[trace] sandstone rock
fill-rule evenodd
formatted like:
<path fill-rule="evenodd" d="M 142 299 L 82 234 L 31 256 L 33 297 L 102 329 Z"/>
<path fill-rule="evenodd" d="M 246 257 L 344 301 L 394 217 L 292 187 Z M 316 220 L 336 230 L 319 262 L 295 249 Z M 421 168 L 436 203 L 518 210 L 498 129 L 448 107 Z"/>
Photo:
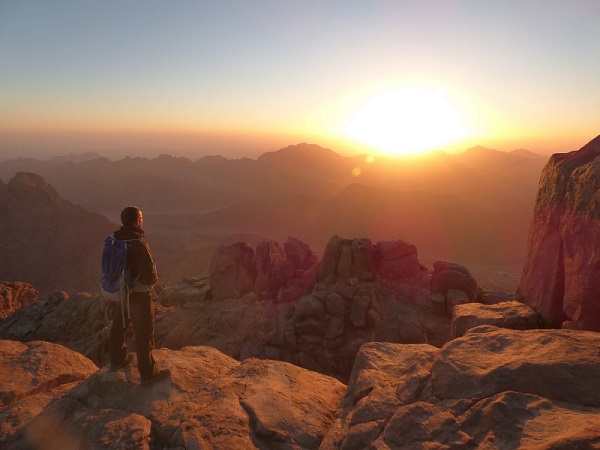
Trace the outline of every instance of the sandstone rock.
<path fill-rule="evenodd" d="M 319 280 L 324 281 L 329 277 L 337 275 L 337 268 L 340 257 L 342 240 L 339 235 L 334 235 L 329 240 L 324 251 L 322 259 L 320 263 L 319 272 Z"/>
<path fill-rule="evenodd" d="M 343 298 L 339 293 L 333 292 L 328 295 L 326 299 L 326 309 L 329 314 L 336 316 L 344 316 L 345 312 L 345 303 Z"/>
<path fill-rule="evenodd" d="M 324 311 L 324 307 L 321 301 L 312 296 L 305 296 L 300 298 L 295 307 L 294 312 L 295 317 L 297 320 L 301 320 L 307 317 L 311 317 L 322 318 Z"/>
<path fill-rule="evenodd" d="M 375 267 L 374 255 L 374 248 L 370 240 L 366 238 L 358 238 L 352 240 L 351 249 L 352 247 L 352 275 L 362 281 L 372 281 L 374 278 Z"/>
<path fill-rule="evenodd" d="M 324 338 L 328 340 L 333 340 L 342 336 L 344 332 L 345 328 L 345 322 L 343 318 L 339 316 L 334 316 L 330 320 L 325 333 Z"/>
<path fill-rule="evenodd" d="M 370 298 L 366 296 L 356 296 L 353 300 L 351 304 L 350 311 L 350 320 L 352 324 L 356 327 L 365 327 L 367 324 L 367 314 L 369 310 L 370 304 Z"/>
<path fill-rule="evenodd" d="M 453 311 L 450 335 L 451 339 L 464 335 L 467 331 L 480 325 L 491 325 L 502 328 L 507 328 L 519 330 L 532 329 L 540 327 L 540 315 L 529 306 L 519 302 L 513 301 L 489 305 L 485 305 L 477 303 L 471 303 L 456 306 Z"/>
<path fill-rule="evenodd" d="M 256 291 L 260 293 L 264 292 L 267 297 L 271 298 L 275 298 L 279 289 L 284 286 L 287 280 L 293 276 L 295 268 L 292 268 L 292 272 L 288 275 L 285 275 L 285 271 L 275 269 L 277 264 L 285 261 L 285 254 L 278 242 L 270 240 L 260 241 L 256 248 L 256 260 L 257 268 Z"/>
<path fill-rule="evenodd" d="M 373 342 L 364 345 L 357 355 L 346 393 L 336 414 L 335 422 L 329 431 L 321 446 L 322 449 L 352 448 L 368 448 L 376 439 L 399 406 L 414 402 L 420 392 L 421 386 L 429 377 L 434 359 L 439 352 L 435 347 L 424 345 L 404 345 L 377 343 Z"/>
<path fill-rule="evenodd" d="M 10 282 L 0 281 L 0 319 L 5 318 L 23 306 L 30 304 L 37 300 L 38 296 L 38 291 L 29 284 L 18 282 Z"/>
<path fill-rule="evenodd" d="M 169 368 L 171 373 L 167 379 L 148 386 L 140 385 L 136 370 L 130 365 L 118 372 L 99 371 L 48 407 L 38 416 L 7 441 L 8 448 L 38 448 L 36 444 L 51 450 L 61 448 L 85 449 L 102 447 L 125 448 L 318 448 L 346 387 L 334 379 L 304 370 L 286 363 L 251 359 L 240 363 L 208 347 L 189 347 L 178 351 L 156 350 L 156 357 L 162 366 Z"/>
<path fill-rule="evenodd" d="M 358 353 L 346 393 L 320 449 L 407 448 L 495 448 L 507 449 L 530 448 L 594 448 L 600 445 L 600 408 L 596 378 L 598 374 L 598 337 L 593 333 L 552 330 L 515 331 L 486 326 L 478 328 L 448 344 L 442 350 L 426 345 L 403 345 L 383 343 L 366 343 Z"/>
<path fill-rule="evenodd" d="M 600 376 L 600 355 L 597 350 L 600 343 L 600 337 L 597 333 L 566 330 L 531 330 L 517 331 L 487 326 L 481 326 L 470 331 L 461 338 L 453 340 L 444 347 L 432 369 L 432 381 L 433 395 L 440 399 L 487 398 L 505 391 L 517 391 L 581 405 L 600 406 L 600 386 L 597 382 Z"/>
<path fill-rule="evenodd" d="M 431 288 L 432 292 L 441 292 L 446 298 L 449 289 L 459 290 L 465 292 L 471 302 L 477 301 L 478 291 L 477 281 L 471 275 L 466 267 L 457 264 L 440 261 L 434 262 L 434 271 L 431 282 Z"/>
<path fill-rule="evenodd" d="M 575 328 L 600 331 L 600 253 L 596 252 L 600 245 L 600 135 L 577 151 L 552 155 L 541 175 L 534 213 L 529 233 L 528 254 L 516 298 L 527 303 L 540 312 L 547 323 L 557 327 L 567 320 L 576 323 Z"/>
<path fill-rule="evenodd" d="M 212 256 L 209 272 L 209 276 L 212 296 L 215 300 L 220 300 L 237 297 L 254 291 L 254 285 L 257 274 L 256 262 L 253 249 L 248 245 L 242 242 L 237 242 L 233 244 L 219 247 Z"/>
<path fill-rule="evenodd" d="M 317 258 L 310 249 L 308 245 L 293 237 L 289 237 L 284 244 L 284 251 L 286 259 L 294 264 L 296 269 L 305 270 L 317 263 Z"/>
<path fill-rule="evenodd" d="M 343 240 L 342 245 L 340 250 L 340 254 L 337 266 L 336 271 L 337 276 L 345 279 L 351 277 L 353 273 L 352 262 L 353 264 L 352 254 L 351 241 Z"/>
<path fill-rule="evenodd" d="M 78 351 L 89 358 L 97 364 L 102 365 L 107 362 L 107 328 L 108 323 L 100 296 L 93 297 L 87 293 L 68 294 L 63 292 L 53 294 L 45 303 L 39 301 L 23 307 L 10 316 L 0 324 L 0 339 L 16 340 L 26 342 L 37 340 L 43 340 L 62 344 L 73 350 Z"/>
<path fill-rule="evenodd" d="M 419 275 L 420 267 L 418 261 L 416 246 L 401 240 L 396 241 L 383 241 L 376 244 L 378 276 L 383 279 L 390 280 L 415 277 Z"/>
<path fill-rule="evenodd" d="M 166 307 L 173 306 L 183 306 L 182 302 L 189 302 L 200 303 L 212 301 L 212 297 L 210 284 L 207 279 L 190 282 L 184 281 L 185 282 L 175 285 L 162 288 L 158 294 L 158 297 L 160 304 Z"/>
<path fill-rule="evenodd" d="M 16 341 L 0 340 L 0 378 L 3 382 L 0 391 L 0 447 L 5 448 L 5 442 L 33 418 L 43 410 L 48 403 L 64 394 L 66 390 L 70 389 L 96 371 L 96 366 L 89 360 L 81 355 L 62 346 L 41 341 L 37 341 L 24 344 Z"/>

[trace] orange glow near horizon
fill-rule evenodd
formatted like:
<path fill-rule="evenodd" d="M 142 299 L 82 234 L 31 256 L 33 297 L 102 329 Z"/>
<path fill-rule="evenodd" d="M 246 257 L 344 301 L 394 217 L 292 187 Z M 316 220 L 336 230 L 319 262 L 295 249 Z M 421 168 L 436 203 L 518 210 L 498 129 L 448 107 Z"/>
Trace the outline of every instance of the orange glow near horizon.
<path fill-rule="evenodd" d="M 346 124 L 343 131 L 347 137 L 361 142 L 379 152 L 393 156 L 398 156 L 422 153 L 467 137 L 469 133 L 457 111 L 446 98 L 446 92 L 444 88 L 433 91 L 420 88 L 395 88 L 380 92 L 363 103 Z"/>

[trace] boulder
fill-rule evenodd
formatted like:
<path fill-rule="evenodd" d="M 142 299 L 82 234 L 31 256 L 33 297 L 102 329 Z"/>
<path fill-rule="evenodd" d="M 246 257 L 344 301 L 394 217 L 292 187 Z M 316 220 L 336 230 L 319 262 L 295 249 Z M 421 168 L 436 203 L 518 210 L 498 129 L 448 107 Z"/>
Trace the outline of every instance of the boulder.
<path fill-rule="evenodd" d="M 285 260 L 285 254 L 278 242 L 270 240 L 260 241 L 256 248 L 256 263 L 257 267 L 256 290 L 257 292 L 265 295 L 269 298 L 276 298 L 278 290 L 285 285 L 286 281 L 293 276 L 295 269 L 294 267 L 289 275 L 283 270 L 276 266 Z"/>
<path fill-rule="evenodd" d="M 600 254 L 597 250 L 600 246 L 600 135 L 579 150 L 568 153 L 554 154 L 544 168 L 540 180 L 533 218 L 530 228 L 526 260 L 516 297 L 540 311 L 546 323 L 559 328 L 567 320 L 570 328 L 600 331 Z"/>
<path fill-rule="evenodd" d="M 5 442 L 45 408 L 52 401 L 58 398 L 81 381 L 87 378 L 97 370 L 96 366 L 88 359 L 83 356 L 60 345 L 39 341 L 24 343 L 6 340 L 0 340 L 0 377 L 2 384 L 0 391 L 0 446 L 5 449 Z"/>
<path fill-rule="evenodd" d="M 209 272 L 209 276 L 212 298 L 216 300 L 238 297 L 250 292 L 254 291 L 257 272 L 254 250 L 247 244 L 242 242 L 236 242 L 236 243 L 219 247 L 212 256 Z"/>
<path fill-rule="evenodd" d="M 64 292 L 58 292 L 49 297 L 45 302 L 38 301 L 21 308 L 6 319 L 0 325 L 0 339 L 15 340 L 25 342 L 40 340 L 59 343 L 81 353 L 89 358 L 98 365 L 102 365 L 108 361 L 107 347 L 108 323 L 105 310 L 100 296 L 92 296 L 87 293 L 78 293 L 70 295 Z"/>
<path fill-rule="evenodd" d="M 449 289 L 453 289 L 463 291 L 468 297 L 470 302 L 477 302 L 478 292 L 477 280 L 470 274 L 467 268 L 457 264 L 439 261 L 434 262 L 434 263 L 434 270 L 431 281 L 431 288 L 432 292 L 441 292 L 446 298 Z"/>
<path fill-rule="evenodd" d="M 317 262 L 317 258 L 308 245 L 293 237 L 288 237 L 284 244 L 284 248 L 285 258 L 293 263 L 296 269 L 303 271 L 310 268 Z"/>
<path fill-rule="evenodd" d="M 522 303 L 515 301 L 510 301 L 489 305 L 485 305 L 477 303 L 472 303 L 457 305 L 453 310 L 451 327 L 450 332 L 450 339 L 454 339 L 463 335 L 469 330 L 481 325 L 491 325 L 502 328 L 507 328 L 519 330 L 532 329 L 539 328 L 541 324 L 540 315 L 532 308 Z"/>
<path fill-rule="evenodd" d="M 319 268 L 319 280 L 324 282 L 327 278 L 337 276 L 337 268 L 340 257 L 342 242 L 342 238 L 337 235 L 333 235 L 329 240 L 324 251 Z"/>
<path fill-rule="evenodd" d="M 395 241 L 384 241 L 376 243 L 378 277 L 385 280 L 391 280 L 416 277 L 420 272 L 420 266 L 418 260 L 417 250 L 415 246 L 403 240 L 397 240 Z"/>
<path fill-rule="evenodd" d="M 30 304 L 38 299 L 38 291 L 32 286 L 26 283 L 18 282 L 10 282 L 0 281 L 0 319 L 5 318 L 23 306 Z"/>
<path fill-rule="evenodd" d="M 374 342 L 363 345 L 357 355 L 346 393 L 338 409 L 333 423 L 320 446 L 321 450 L 376 448 L 499 448 L 506 449 L 529 448 L 594 448 L 600 445 L 600 389 L 597 381 L 600 369 L 598 349 L 599 339 L 596 333 L 564 330 L 533 330 L 519 331 L 482 325 L 439 349 L 428 345 L 406 345 Z"/>
<path fill-rule="evenodd" d="M 133 364 L 116 372 L 98 371 L 47 407 L 35 418 L 7 439 L 7 448 L 83 449 L 100 448 L 318 448 L 333 418 L 334 413 L 346 387 L 335 379 L 307 371 L 283 362 L 250 359 L 240 363 L 209 347 L 189 347 L 178 351 L 156 350 L 155 355 L 160 364 L 170 370 L 170 377 L 150 385 L 141 385 Z"/>

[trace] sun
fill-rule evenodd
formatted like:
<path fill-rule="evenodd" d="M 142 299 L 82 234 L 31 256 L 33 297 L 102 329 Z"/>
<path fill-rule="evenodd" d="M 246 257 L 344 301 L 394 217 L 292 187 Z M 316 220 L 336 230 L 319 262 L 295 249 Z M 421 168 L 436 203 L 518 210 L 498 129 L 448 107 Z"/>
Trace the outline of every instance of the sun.
<path fill-rule="evenodd" d="M 397 156 L 422 153 L 452 142 L 467 136 L 467 131 L 457 111 L 446 98 L 446 89 L 442 88 L 432 91 L 421 88 L 395 88 L 377 93 L 359 107 L 346 123 L 343 132 L 348 138 L 358 141 L 382 153 Z"/>

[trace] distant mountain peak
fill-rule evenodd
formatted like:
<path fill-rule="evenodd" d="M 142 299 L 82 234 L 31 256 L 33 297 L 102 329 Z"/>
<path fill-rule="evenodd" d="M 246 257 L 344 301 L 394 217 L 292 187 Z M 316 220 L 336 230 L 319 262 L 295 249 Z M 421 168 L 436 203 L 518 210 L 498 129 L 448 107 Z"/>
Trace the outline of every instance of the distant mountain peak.
<path fill-rule="evenodd" d="M 47 183 L 40 175 L 28 172 L 18 172 L 8 183 L 9 188 L 16 189 L 44 189 L 51 188 Z"/>
<path fill-rule="evenodd" d="M 337 153 L 330 149 L 322 147 L 316 144 L 302 143 L 288 146 L 277 151 L 265 153 L 258 157 L 257 161 L 288 165 L 293 164 L 313 164 L 337 162 L 343 157 Z"/>

